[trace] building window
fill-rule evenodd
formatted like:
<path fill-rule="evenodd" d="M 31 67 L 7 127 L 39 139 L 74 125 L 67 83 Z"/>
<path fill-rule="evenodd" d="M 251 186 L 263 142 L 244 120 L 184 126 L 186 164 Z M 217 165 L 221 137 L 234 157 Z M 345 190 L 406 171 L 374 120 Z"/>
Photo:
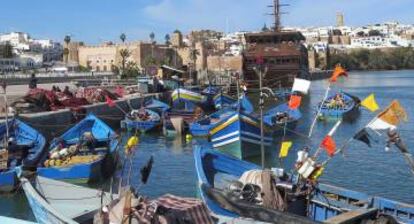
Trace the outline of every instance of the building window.
<path fill-rule="evenodd" d="M 98 66 L 96 66 L 96 71 L 99 72 L 100 72 L 100 67 Z"/>
<path fill-rule="evenodd" d="M 103 67 L 103 71 L 106 72 L 107 70 L 107 66 L 105 64 Z"/>

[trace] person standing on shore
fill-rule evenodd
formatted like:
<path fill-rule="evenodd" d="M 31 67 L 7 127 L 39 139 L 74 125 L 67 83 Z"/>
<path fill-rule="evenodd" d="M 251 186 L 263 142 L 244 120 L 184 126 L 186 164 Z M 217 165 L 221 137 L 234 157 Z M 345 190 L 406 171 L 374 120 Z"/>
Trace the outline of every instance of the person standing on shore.
<path fill-rule="evenodd" d="M 36 77 L 35 73 L 32 73 L 31 78 L 29 84 L 29 89 L 36 89 L 37 87 L 37 81 L 38 81 Z"/>

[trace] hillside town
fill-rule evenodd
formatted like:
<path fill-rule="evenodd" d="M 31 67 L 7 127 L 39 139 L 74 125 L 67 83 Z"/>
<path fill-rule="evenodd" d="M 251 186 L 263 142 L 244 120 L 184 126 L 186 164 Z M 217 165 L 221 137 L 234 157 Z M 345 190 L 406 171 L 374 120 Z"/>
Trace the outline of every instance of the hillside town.
<path fill-rule="evenodd" d="M 0 35 L 0 73 L 6 73 L 33 70 L 63 72 L 73 71 L 104 72 L 111 72 L 118 73 L 121 69 L 142 74 L 154 74 L 163 65 L 183 70 L 191 69 L 200 73 L 209 73 L 242 72 L 243 68 L 246 45 L 246 34 L 256 32 L 248 32 L 242 31 L 231 33 L 209 30 L 190 31 L 187 35 L 178 30 L 160 37 L 153 33 L 149 34 L 148 40 L 130 40 L 127 35 L 121 33 L 118 42 L 109 41 L 94 45 L 89 45 L 80 40 L 74 40 L 69 36 L 64 37 L 63 41 L 43 39 L 34 39 L 28 33 L 20 32 L 13 32 Z M 337 13 L 336 26 L 312 27 L 301 28 L 295 27 L 283 27 L 283 32 L 300 32 L 304 38 L 300 43 L 308 49 L 309 71 L 332 69 L 332 65 L 329 61 L 329 55 L 340 53 L 347 53 L 362 49 L 373 50 L 377 49 L 385 51 L 390 48 L 409 47 L 414 45 L 414 25 L 401 24 L 397 22 L 387 22 L 357 27 L 346 26 L 343 13 Z M 272 30 L 265 25 L 260 32 Z"/>
<path fill-rule="evenodd" d="M 291 5 L 287 0 L 242 1 L 186 0 L 126 1 L 73 0 L 68 2 L 41 0 L 27 7 L 27 1 L 5 1 L 0 11 L 0 45 L 0 223 L 131 224 L 318 224 L 414 224 L 414 127 L 412 122 L 414 91 L 414 17 L 409 0 L 390 2 L 382 1 L 291 1 L 296 7 L 288 13 L 284 8 Z"/>

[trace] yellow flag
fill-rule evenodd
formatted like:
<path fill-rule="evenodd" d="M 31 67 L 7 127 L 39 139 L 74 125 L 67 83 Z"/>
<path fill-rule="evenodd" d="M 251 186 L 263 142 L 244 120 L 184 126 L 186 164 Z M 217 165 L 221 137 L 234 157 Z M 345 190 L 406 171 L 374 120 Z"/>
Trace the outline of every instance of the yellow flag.
<path fill-rule="evenodd" d="M 290 141 L 286 141 L 288 142 L 282 142 L 281 149 L 280 148 L 279 158 L 283 158 L 287 157 L 289 149 L 291 148 L 292 144 L 292 142 Z"/>
<path fill-rule="evenodd" d="M 380 109 L 375 99 L 375 95 L 373 94 L 370 95 L 365 99 L 361 102 L 362 107 L 363 106 L 372 112 L 374 112 Z"/>

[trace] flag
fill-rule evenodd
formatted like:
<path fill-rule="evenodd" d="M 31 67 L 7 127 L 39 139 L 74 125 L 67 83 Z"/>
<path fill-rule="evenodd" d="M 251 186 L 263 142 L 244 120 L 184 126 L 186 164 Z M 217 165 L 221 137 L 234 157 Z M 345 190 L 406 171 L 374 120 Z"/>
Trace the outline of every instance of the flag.
<path fill-rule="evenodd" d="M 293 95 L 292 96 L 291 94 L 290 99 L 288 103 L 288 107 L 291 109 L 295 109 L 299 108 L 299 107 L 301 104 L 301 96 Z"/>
<path fill-rule="evenodd" d="M 311 81 L 303 79 L 296 78 L 295 77 L 294 82 L 292 89 L 292 92 L 300 92 L 304 94 L 308 94 L 309 88 L 310 90 Z"/>
<path fill-rule="evenodd" d="M 361 102 L 362 107 L 363 106 L 372 112 L 378 111 L 379 107 L 375 99 L 375 95 L 373 94 L 370 95 Z"/>
<path fill-rule="evenodd" d="M 381 130 L 396 129 L 397 125 L 402 121 L 406 121 L 408 120 L 408 116 L 404 109 L 397 100 L 394 100 L 389 106 L 374 119 L 371 123 L 367 125 L 367 127 L 373 130 Z"/>
<path fill-rule="evenodd" d="M 332 157 L 334 155 L 336 148 L 336 144 L 332 137 L 328 135 L 323 139 L 323 141 L 321 143 L 320 147 L 324 148 L 327 152 L 330 157 Z"/>
<path fill-rule="evenodd" d="M 356 134 L 353 138 L 354 139 L 362 142 L 366 144 L 370 147 L 371 147 L 371 139 L 370 139 L 371 137 L 365 128 L 364 128 Z"/>
<path fill-rule="evenodd" d="M 336 82 L 339 77 L 342 76 L 348 76 L 348 75 L 345 69 L 341 68 L 343 67 L 339 65 L 338 64 L 335 68 L 329 81 L 332 83 Z"/>
<path fill-rule="evenodd" d="M 290 149 L 293 143 L 290 141 L 285 141 L 287 142 L 282 142 L 281 149 L 280 148 L 279 158 L 283 158 L 287 157 L 289 149 Z"/>
<path fill-rule="evenodd" d="M 109 97 L 108 96 L 104 96 L 106 97 L 106 103 L 109 107 L 113 107 L 116 106 L 115 102 Z"/>

